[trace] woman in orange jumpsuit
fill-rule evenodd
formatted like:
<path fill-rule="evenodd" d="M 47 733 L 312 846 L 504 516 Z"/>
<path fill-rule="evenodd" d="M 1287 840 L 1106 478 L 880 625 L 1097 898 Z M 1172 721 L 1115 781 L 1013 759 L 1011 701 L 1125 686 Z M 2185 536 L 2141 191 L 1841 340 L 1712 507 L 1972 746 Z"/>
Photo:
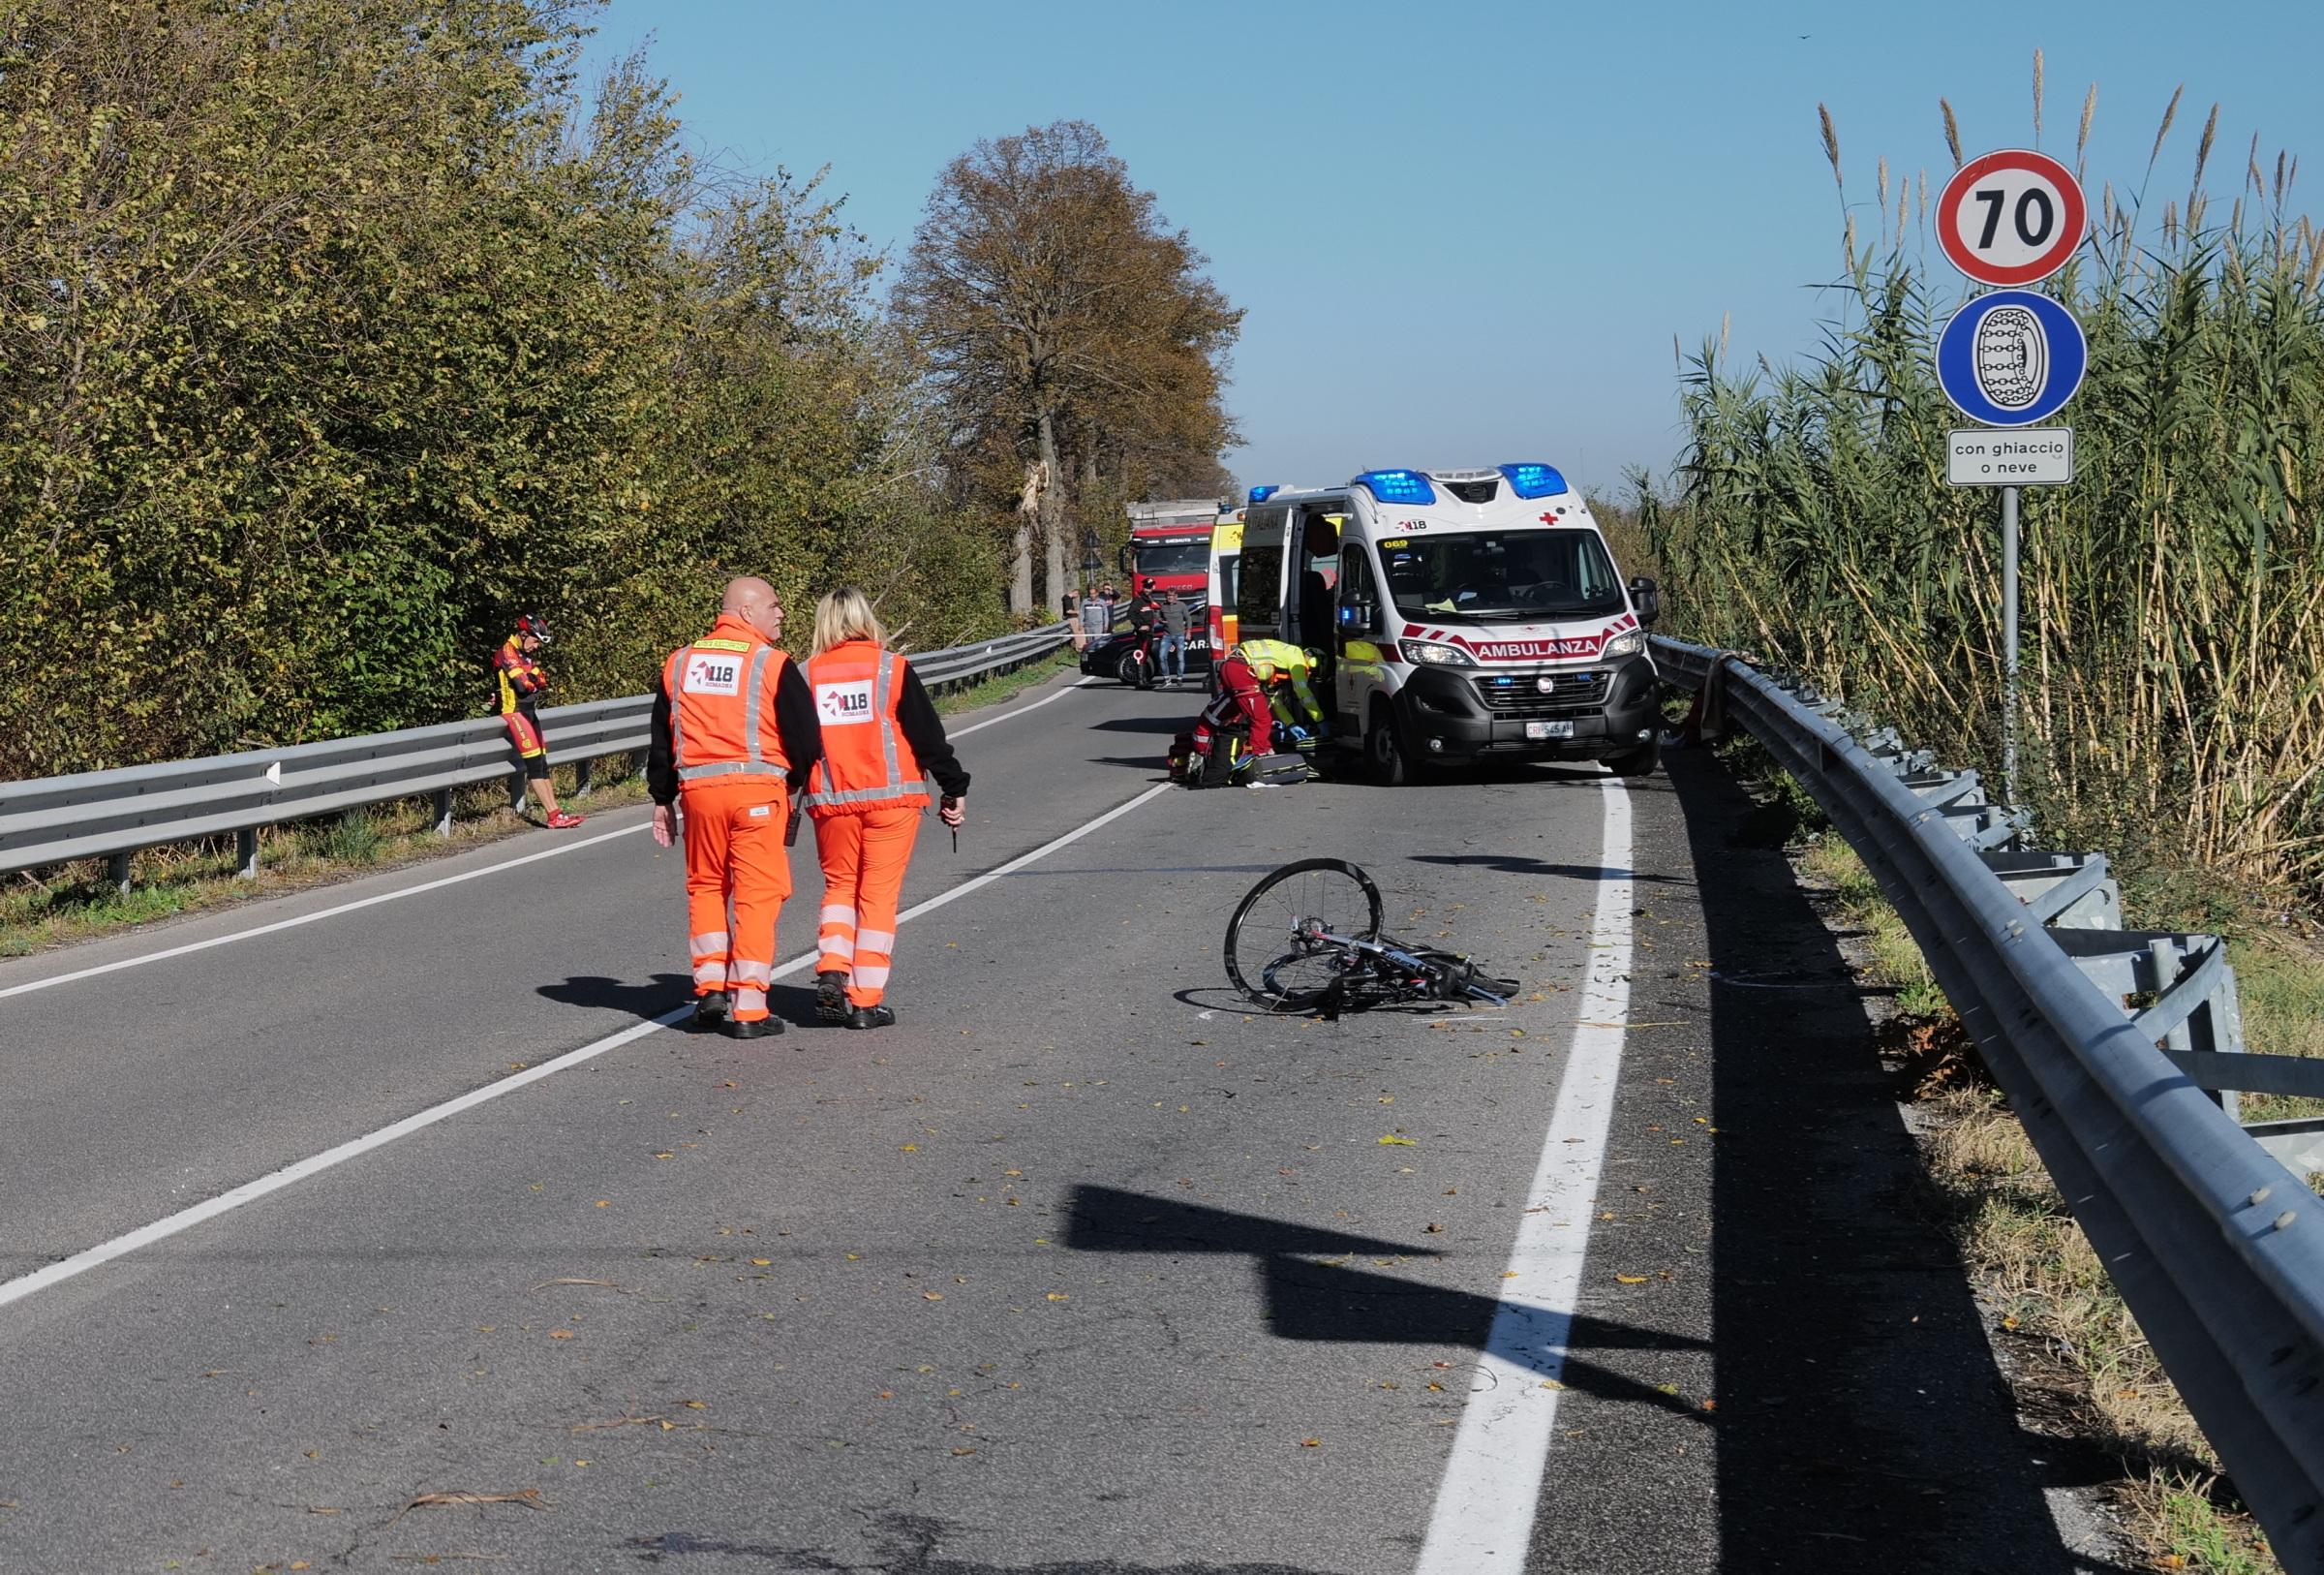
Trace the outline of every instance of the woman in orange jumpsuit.
<path fill-rule="evenodd" d="M 806 674 L 822 732 L 823 752 L 803 800 L 814 822 L 826 886 L 820 911 L 816 986 L 818 1017 L 858 1030 L 889 1026 L 897 1019 L 882 1000 L 890 973 L 902 884 L 928 795 L 924 776 L 933 775 L 940 792 L 939 818 L 956 830 L 963 822 L 968 775 L 961 766 L 932 702 L 904 657 L 885 648 L 885 634 L 866 596 L 851 587 L 828 593 L 817 605 Z"/>

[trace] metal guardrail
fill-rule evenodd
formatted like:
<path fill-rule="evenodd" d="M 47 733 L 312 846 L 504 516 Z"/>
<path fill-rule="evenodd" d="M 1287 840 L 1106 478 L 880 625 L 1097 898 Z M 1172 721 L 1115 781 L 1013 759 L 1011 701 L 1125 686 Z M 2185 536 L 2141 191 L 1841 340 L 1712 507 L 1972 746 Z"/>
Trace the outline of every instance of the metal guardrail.
<path fill-rule="evenodd" d="M 2304 1177 L 2324 1155 L 2323 1122 L 2237 1125 L 2230 1090 L 2324 1095 L 2324 1062 L 2243 1053 L 2233 977 L 2220 938 L 2120 930 L 2120 901 L 2100 854 L 2030 850 L 2024 812 L 1988 802 L 1973 771 L 1951 772 L 1802 685 L 1762 674 L 1737 656 L 1656 635 L 1652 650 L 1666 678 L 1697 691 L 1712 685 L 1727 715 L 1746 727 L 1819 803 L 1866 864 L 1910 929 L 2086 1234 L 2287 1570 L 2324 1567 L 2324 1207 Z"/>
<path fill-rule="evenodd" d="M 234 833 L 241 876 L 256 876 L 260 828 L 407 797 L 433 795 L 438 832 L 450 831 L 453 792 L 463 787 L 505 778 L 513 805 L 523 805 L 525 777 L 502 722 L 493 717 L 304 745 L 0 785 L 0 874 L 102 856 L 111 858 L 112 880 L 127 885 L 129 854 L 141 848 Z M 581 792 L 588 792 L 594 762 L 608 757 L 642 754 L 649 748 L 651 695 L 544 708 L 539 714 L 553 759 L 575 764 Z M 1005 670 L 1066 645 L 1067 626 L 1055 624 L 972 644 L 910 656 L 912 666 L 932 690 Z"/>

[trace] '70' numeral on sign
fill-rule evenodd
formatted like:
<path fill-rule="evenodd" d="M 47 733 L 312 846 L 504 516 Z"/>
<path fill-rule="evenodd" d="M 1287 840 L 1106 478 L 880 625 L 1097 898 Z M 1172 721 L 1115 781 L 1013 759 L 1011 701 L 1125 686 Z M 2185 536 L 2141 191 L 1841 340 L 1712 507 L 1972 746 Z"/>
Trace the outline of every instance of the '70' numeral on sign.
<path fill-rule="evenodd" d="M 2028 247 L 2040 247 L 2048 240 L 2055 227 L 2056 216 L 2052 201 L 2046 192 L 2037 188 L 2025 190 L 2019 197 L 2012 215 L 2013 228 L 2020 242 Z M 1994 245 L 2008 194 L 2000 188 L 1979 188 L 1972 193 L 1973 200 L 1987 205 L 1983 227 L 1976 244 L 1979 250 L 1988 250 Z"/>

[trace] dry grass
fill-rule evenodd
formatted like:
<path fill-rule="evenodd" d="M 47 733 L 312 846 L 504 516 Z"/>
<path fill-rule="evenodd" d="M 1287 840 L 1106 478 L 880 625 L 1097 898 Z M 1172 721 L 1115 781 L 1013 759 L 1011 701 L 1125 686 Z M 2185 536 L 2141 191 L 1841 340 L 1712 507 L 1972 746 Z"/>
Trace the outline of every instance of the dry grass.
<path fill-rule="evenodd" d="M 2230 941 L 2248 1050 L 2253 1052 L 2324 1058 L 2324 956 L 2313 943 L 2294 935 L 2262 931 Z M 2324 1099 L 2246 1094 L 2241 1099 L 2241 1119 L 2249 1122 L 2324 1115 Z"/>
<path fill-rule="evenodd" d="M 1801 866 L 1833 893 L 1850 926 L 1858 930 L 1871 956 L 1872 970 L 1881 982 L 1896 989 L 1898 1010 L 1912 1019 L 1948 1017 L 1951 1010 L 1916 944 L 1901 918 L 1881 894 L 1878 883 L 1847 842 L 1836 834 L 1825 834 L 1807 846 L 1801 855 Z"/>
<path fill-rule="evenodd" d="M 1851 849 L 1828 835 L 1801 851 L 1802 873 L 1829 891 L 1869 953 L 1869 973 L 1898 990 L 1900 1043 L 1923 1074 L 1918 1104 L 1924 1159 L 1969 1269 L 2007 1336 L 2032 1343 L 2028 1361 L 2056 1364 L 2079 1391 L 2080 1431 L 2124 1463 L 2125 1479 L 2115 1490 L 2130 1529 L 2160 1568 L 2226 1575 L 2267 1575 L 2278 1568 L 2254 1521 L 2218 1483 L 2219 1464 L 2001 1094 L 1983 1074 L 1912 942 Z M 2305 943 L 2264 935 L 2234 943 L 2251 1047 L 2292 1054 L 2324 1054 L 2324 959 Z"/>

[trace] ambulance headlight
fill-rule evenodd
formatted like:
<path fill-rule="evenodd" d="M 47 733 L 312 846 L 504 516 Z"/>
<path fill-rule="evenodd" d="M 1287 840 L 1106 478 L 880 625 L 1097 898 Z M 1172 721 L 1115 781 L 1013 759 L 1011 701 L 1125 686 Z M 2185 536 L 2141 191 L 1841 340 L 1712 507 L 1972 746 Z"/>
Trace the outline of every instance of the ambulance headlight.
<path fill-rule="evenodd" d="M 1405 639 L 1398 642 L 1404 662 L 1416 665 L 1437 665 L 1473 666 L 1475 663 L 1468 653 L 1453 645 L 1436 641 Z"/>
<path fill-rule="evenodd" d="M 1627 657 L 1638 654 L 1644 647 L 1645 636 L 1642 631 L 1631 631 L 1613 636 L 1606 641 L 1602 649 L 1602 656 L 1609 658 Z"/>

